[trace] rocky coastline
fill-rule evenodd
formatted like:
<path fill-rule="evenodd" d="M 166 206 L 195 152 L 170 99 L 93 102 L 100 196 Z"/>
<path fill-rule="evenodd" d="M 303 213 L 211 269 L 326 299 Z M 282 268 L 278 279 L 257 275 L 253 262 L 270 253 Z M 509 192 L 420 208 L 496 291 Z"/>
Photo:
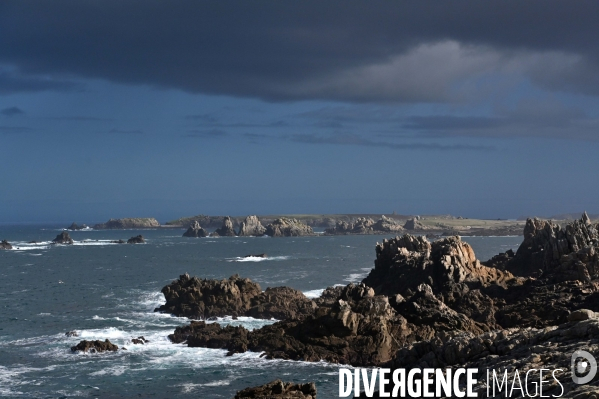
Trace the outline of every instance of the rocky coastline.
<path fill-rule="evenodd" d="M 517 251 L 498 255 L 483 264 L 477 259 L 471 247 L 456 236 L 429 242 L 425 237 L 406 234 L 377 244 L 374 268 L 362 283 L 327 289 L 320 298 L 314 300 L 306 313 L 277 317 L 280 321 L 252 331 L 239 327 L 222 327 L 217 323 L 197 321 L 176 329 L 169 337 L 172 342 L 191 346 L 227 349 L 229 355 L 251 351 L 263 353 L 266 358 L 329 362 L 369 367 L 483 367 L 521 369 L 564 366 L 574 349 L 584 349 L 596 354 L 599 349 L 599 273 L 596 254 L 599 241 L 599 227 L 585 216 L 563 227 L 550 222 L 527 219 L 524 241 Z M 184 276 L 163 289 L 171 308 L 160 311 L 183 311 L 184 315 L 197 319 L 197 313 L 184 314 L 192 307 L 184 301 L 172 302 L 172 298 L 190 298 L 190 286 L 200 287 L 204 280 Z M 203 298 L 218 298 L 220 308 L 230 315 L 234 312 L 226 309 L 230 301 L 239 309 L 252 308 L 253 298 L 263 295 L 251 280 L 234 277 L 234 281 L 242 281 L 254 295 L 231 296 L 227 287 L 219 297 L 214 293 Z M 569 377 L 561 380 L 568 394 L 587 395 L 592 388 L 597 393 L 598 376 L 586 387 L 574 386 Z M 267 301 L 259 304 L 267 308 Z"/>
<path fill-rule="evenodd" d="M 93 226 L 93 229 L 140 229 L 157 228 L 161 227 L 160 223 L 154 218 L 123 218 L 121 219 L 111 219 L 104 223 L 97 224 Z"/>

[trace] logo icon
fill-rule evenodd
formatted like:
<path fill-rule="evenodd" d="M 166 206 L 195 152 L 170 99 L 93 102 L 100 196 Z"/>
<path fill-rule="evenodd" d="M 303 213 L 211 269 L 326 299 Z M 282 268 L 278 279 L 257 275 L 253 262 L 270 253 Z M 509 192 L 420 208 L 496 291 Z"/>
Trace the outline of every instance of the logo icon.
<path fill-rule="evenodd" d="M 597 362 L 593 355 L 586 351 L 582 350 L 577 350 L 572 354 L 571 361 L 571 365 L 572 379 L 574 383 L 579 384 L 585 384 L 590 382 L 595 376 L 597 372 Z"/>

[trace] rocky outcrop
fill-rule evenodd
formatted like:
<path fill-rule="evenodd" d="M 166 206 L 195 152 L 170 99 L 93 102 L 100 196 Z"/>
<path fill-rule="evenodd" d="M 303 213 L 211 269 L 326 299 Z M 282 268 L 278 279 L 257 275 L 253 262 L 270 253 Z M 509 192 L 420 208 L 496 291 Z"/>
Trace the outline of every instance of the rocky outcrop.
<path fill-rule="evenodd" d="M 262 225 L 257 216 L 253 215 L 254 216 L 247 216 L 243 222 L 241 223 L 239 231 L 238 236 L 262 236 L 266 233 L 266 228 Z"/>
<path fill-rule="evenodd" d="M 234 399 L 241 399 L 245 398 L 252 399 L 316 399 L 317 390 L 315 384 L 311 382 L 311 383 L 298 384 L 290 382 L 284 382 L 280 380 L 276 380 L 258 387 L 247 388 L 237 393 Z"/>
<path fill-rule="evenodd" d="M 494 264 L 498 267 L 504 268 L 519 276 L 527 276 L 549 278 L 556 282 L 571 280 L 589 281 L 599 278 L 599 224 L 593 224 L 585 212 L 581 219 L 568 224 L 562 227 L 555 223 L 538 219 L 527 219 L 524 231 L 524 240 L 514 255 L 507 254 L 501 263 L 496 258 Z"/>
<path fill-rule="evenodd" d="M 110 241 L 110 243 L 117 244 L 125 244 L 126 242 L 124 240 L 120 239 L 118 240 L 114 240 Z"/>
<path fill-rule="evenodd" d="M 208 231 L 201 227 L 199 222 L 197 220 L 195 221 L 194 221 L 183 235 L 183 237 L 206 237 L 209 235 Z"/>
<path fill-rule="evenodd" d="M 484 286 L 493 283 L 502 285 L 515 278 L 511 273 L 482 265 L 476 258 L 472 247 L 458 237 L 449 237 L 431 243 L 423 236 L 406 235 L 385 241 L 376 245 L 376 254 L 375 267 L 362 282 L 373 287 L 377 294 L 390 295 L 411 295 L 418 286 L 423 283 L 429 284 L 436 294 L 443 290 L 447 284 L 452 284 L 476 282 Z"/>
<path fill-rule="evenodd" d="M 508 370 L 508 381 L 514 381 L 515 369 L 522 373 L 532 369 L 562 369 L 558 376 L 564 390 L 552 379 L 543 383 L 543 395 L 547 397 L 589 398 L 596 397 L 598 381 L 598 376 L 588 385 L 573 384 L 570 366 L 571 355 L 576 351 L 582 349 L 595 354 L 599 349 L 599 319 L 593 318 L 577 322 L 571 322 L 542 329 L 525 329 L 517 328 L 488 332 L 480 335 L 464 334 L 444 342 L 436 338 L 416 343 L 401 349 L 387 366 L 393 368 L 405 368 L 407 373 L 411 368 L 448 368 L 453 367 L 476 368 L 480 370 L 493 369 L 503 374 L 503 370 Z M 479 397 L 487 397 L 486 393 L 485 378 L 479 378 L 479 384 L 475 391 L 479 393 Z M 530 376 L 539 380 L 538 371 Z M 535 385 L 529 385 L 532 395 Z M 525 376 L 521 376 L 523 382 Z"/>
<path fill-rule="evenodd" d="M 79 230 L 83 230 L 88 228 L 88 226 L 84 224 L 80 225 L 76 224 L 78 223 L 73 222 L 70 226 L 65 229 L 73 231 Z"/>
<path fill-rule="evenodd" d="M 315 235 L 311 227 L 304 224 L 297 219 L 285 218 L 279 218 L 274 221 L 266 227 L 265 234 L 272 237 L 306 236 Z"/>
<path fill-rule="evenodd" d="M 232 276 L 228 279 L 220 280 L 204 280 L 184 274 L 177 280 L 166 286 L 162 290 L 166 300 L 165 304 L 155 310 L 158 311 L 196 319 L 206 319 L 214 317 L 235 316 L 248 316 L 264 319 L 297 319 L 313 313 L 316 305 L 301 292 L 292 288 L 284 287 L 267 288 L 263 293 L 260 285 L 246 278 L 241 278 L 237 275 Z"/>
<path fill-rule="evenodd" d="M 80 352 L 99 353 L 109 351 L 116 351 L 119 349 L 117 345 L 112 344 L 107 338 L 105 341 L 96 340 L 92 341 L 83 340 L 75 346 L 71 347 L 71 352 L 75 352 L 82 351 Z"/>
<path fill-rule="evenodd" d="M 94 225 L 93 228 L 96 229 L 139 229 L 156 228 L 160 227 L 160 223 L 154 218 L 123 218 L 121 219 L 111 219 L 104 223 Z"/>
<path fill-rule="evenodd" d="M 6 240 L 2 240 L 0 243 L 0 249 L 3 250 L 9 250 L 13 248 L 11 244 L 7 241 Z"/>
<path fill-rule="evenodd" d="M 325 230 L 325 235 L 340 235 L 381 234 L 396 233 L 404 230 L 401 224 L 400 224 L 395 220 L 382 215 L 380 219 L 376 222 L 370 218 L 360 217 L 354 222 L 338 221 L 334 227 Z"/>
<path fill-rule="evenodd" d="M 394 220 L 383 215 L 382 215 L 380 219 L 372 226 L 373 230 L 377 232 L 388 233 L 397 233 L 403 231 L 404 229 L 401 224 Z"/>
<path fill-rule="evenodd" d="M 393 355 L 398 349 L 420 337 L 419 330 L 409 323 L 391 307 L 387 297 L 375 295 L 372 289 L 362 284 L 351 284 L 344 288 L 332 306 L 319 306 L 313 314 L 302 319 L 281 321 L 250 332 L 243 327 L 228 326 L 221 328 L 217 323 L 193 322 L 187 326 L 178 328 L 168 337 L 175 343 L 187 342 L 188 347 L 226 348 L 229 354 L 240 353 L 247 351 L 265 352 L 266 358 L 275 358 L 310 361 L 326 360 L 330 362 L 357 365 L 379 365 L 391 360 Z M 431 337 L 432 329 L 420 329 L 425 335 L 421 337 Z"/>
<path fill-rule="evenodd" d="M 434 228 L 432 228 L 423 224 L 418 218 L 413 218 L 407 220 L 403 227 L 404 229 L 414 231 L 412 230 L 421 231 L 430 230 L 434 230 Z"/>
<path fill-rule="evenodd" d="M 373 226 L 375 223 L 373 219 L 364 217 L 360 217 L 354 222 L 341 221 L 337 221 L 334 227 L 329 228 L 325 230 L 325 235 L 340 235 L 363 234 L 374 234 Z"/>
<path fill-rule="evenodd" d="M 137 235 L 137 236 L 129 238 L 127 241 L 127 244 L 138 244 L 145 243 L 145 240 L 143 236 L 141 235 Z"/>
<path fill-rule="evenodd" d="M 227 216 L 223 218 L 223 223 L 221 227 L 215 231 L 217 237 L 218 236 L 236 236 L 236 233 L 234 229 L 233 223 L 230 217 L 228 216 Z"/>
<path fill-rule="evenodd" d="M 73 239 L 70 236 L 66 231 L 61 232 L 63 233 L 58 234 L 54 240 L 52 240 L 52 243 L 57 244 L 69 245 L 74 243 Z"/>
<path fill-rule="evenodd" d="M 139 344 L 144 345 L 144 344 L 149 342 L 150 341 L 144 338 L 146 337 L 141 336 L 140 337 L 131 339 L 132 344 Z"/>

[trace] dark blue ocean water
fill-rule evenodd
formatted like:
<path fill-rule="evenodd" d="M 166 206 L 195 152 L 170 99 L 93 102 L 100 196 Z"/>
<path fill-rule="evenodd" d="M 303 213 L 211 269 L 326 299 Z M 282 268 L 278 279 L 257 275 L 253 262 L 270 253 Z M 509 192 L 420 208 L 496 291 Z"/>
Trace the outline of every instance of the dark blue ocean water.
<path fill-rule="evenodd" d="M 373 266 L 376 242 L 385 236 L 355 236 L 288 238 L 182 238 L 183 230 L 71 231 L 76 246 L 55 246 L 48 243 L 61 231 L 57 226 L 0 226 L 0 239 L 8 239 L 17 249 L 0 252 L 0 397 L 39 398 L 73 397 L 124 398 L 232 398 L 241 388 L 262 384 L 275 379 L 316 382 L 320 398 L 336 398 L 338 393 L 338 365 L 261 359 L 255 352 L 225 357 L 226 351 L 187 347 L 170 343 L 166 337 L 175 327 L 189 323 L 186 319 L 155 313 L 153 309 L 164 302 L 160 289 L 184 272 L 204 278 L 225 278 L 236 273 L 259 282 L 262 287 L 287 285 L 314 296 L 327 286 L 360 281 Z M 465 237 L 481 260 L 519 245 L 522 237 Z M 70 348 L 82 339 L 107 339 L 129 350 L 97 355 L 71 353 Z M 139 233 L 148 239 L 146 245 L 111 245 L 108 240 L 127 239 Z M 235 321 L 224 318 L 221 324 L 234 323 L 255 328 L 271 322 L 245 318 Z M 240 262 L 238 257 L 266 252 L 270 257 L 264 260 Z M 130 339 L 143 336 L 150 341 L 147 345 L 132 345 Z M 78 330 L 80 337 L 65 337 L 65 331 Z M 33 239 L 39 244 L 25 244 Z"/>

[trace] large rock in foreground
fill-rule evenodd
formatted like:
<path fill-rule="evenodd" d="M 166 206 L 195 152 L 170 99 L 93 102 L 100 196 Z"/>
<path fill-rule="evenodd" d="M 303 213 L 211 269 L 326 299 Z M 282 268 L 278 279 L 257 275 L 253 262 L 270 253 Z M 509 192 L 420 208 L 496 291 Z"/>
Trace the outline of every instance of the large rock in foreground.
<path fill-rule="evenodd" d="M 166 286 L 162 290 L 167 302 L 155 310 L 158 311 L 196 319 L 207 319 L 213 317 L 236 316 L 248 316 L 264 319 L 296 319 L 313 313 L 316 305 L 300 291 L 286 287 L 267 288 L 263 293 L 259 284 L 245 278 L 241 278 L 237 275 L 232 276 L 228 279 L 218 280 L 204 280 L 184 274 L 177 280 Z"/>
<path fill-rule="evenodd" d="M 70 236 L 67 232 L 63 231 L 62 233 L 58 234 L 54 240 L 52 240 L 52 243 L 57 244 L 69 245 L 74 243 L 73 239 Z"/>
<path fill-rule="evenodd" d="M 262 225 L 257 216 L 253 215 L 245 218 L 245 220 L 241 223 L 239 231 L 238 236 L 262 236 L 266 233 L 266 228 Z"/>
<path fill-rule="evenodd" d="M 0 249 L 5 250 L 9 250 L 13 248 L 11 244 L 7 241 L 6 240 L 2 240 L 0 243 Z"/>
<path fill-rule="evenodd" d="M 95 353 L 99 353 L 107 351 L 116 351 L 119 349 L 117 345 L 112 344 L 107 338 L 105 341 L 96 340 L 92 341 L 83 340 L 75 346 L 71 347 L 71 351 L 76 352 L 80 351 L 83 352 Z"/>
<path fill-rule="evenodd" d="M 276 380 L 258 387 L 247 388 L 237 393 L 234 399 L 241 399 L 245 398 L 258 399 L 316 399 L 317 390 L 315 384 L 313 383 L 298 384 L 290 382 L 284 382 L 280 380 Z"/>
<path fill-rule="evenodd" d="M 279 218 L 274 221 L 266 227 L 265 234 L 272 237 L 306 236 L 314 235 L 312 228 L 303 223 L 296 219 L 286 218 Z"/>
<path fill-rule="evenodd" d="M 199 222 L 197 221 L 198 220 L 194 221 L 183 235 L 183 237 L 206 237 L 209 235 L 208 231 L 207 231 L 201 227 Z"/>
<path fill-rule="evenodd" d="M 111 219 L 104 223 L 94 225 L 93 228 L 96 229 L 137 229 L 156 228 L 160 227 L 160 223 L 154 218 L 123 218 L 121 219 Z"/>

